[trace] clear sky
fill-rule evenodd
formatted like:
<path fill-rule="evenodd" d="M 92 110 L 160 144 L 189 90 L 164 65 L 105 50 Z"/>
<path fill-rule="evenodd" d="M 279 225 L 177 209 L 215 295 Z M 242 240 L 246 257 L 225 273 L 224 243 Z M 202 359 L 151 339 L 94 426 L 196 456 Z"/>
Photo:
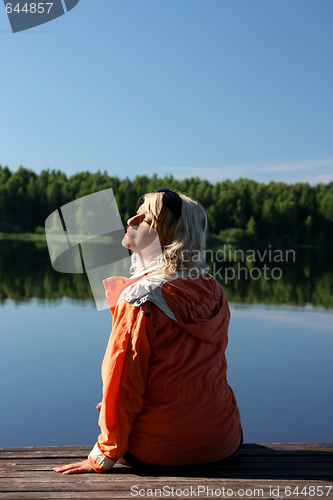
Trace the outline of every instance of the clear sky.
<path fill-rule="evenodd" d="M 64 171 L 67 175 L 86 170 L 93 172 L 100 170 L 122 178 L 145 174 L 172 175 L 177 178 L 197 176 L 214 182 L 242 177 L 264 182 L 274 181 L 324 183 L 333 180 L 332 106 L 333 72 L 333 0 L 81 0 L 77 6 L 60 18 L 36 28 L 15 34 L 11 31 L 4 5 L 0 3 L 0 62 L 1 80 L 0 135 L 0 163 L 14 171 L 21 165 L 37 172 L 47 168 Z"/>

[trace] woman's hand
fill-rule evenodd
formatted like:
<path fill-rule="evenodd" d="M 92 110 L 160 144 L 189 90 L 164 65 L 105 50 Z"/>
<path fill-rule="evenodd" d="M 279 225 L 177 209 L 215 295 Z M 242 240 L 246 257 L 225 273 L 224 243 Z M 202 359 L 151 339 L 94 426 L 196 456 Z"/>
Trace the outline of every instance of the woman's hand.
<path fill-rule="evenodd" d="M 94 470 L 87 459 L 83 461 L 75 463 L 68 464 L 64 466 L 60 467 L 55 467 L 53 470 L 60 473 L 61 472 L 66 475 L 69 474 L 81 473 L 94 472 Z"/>

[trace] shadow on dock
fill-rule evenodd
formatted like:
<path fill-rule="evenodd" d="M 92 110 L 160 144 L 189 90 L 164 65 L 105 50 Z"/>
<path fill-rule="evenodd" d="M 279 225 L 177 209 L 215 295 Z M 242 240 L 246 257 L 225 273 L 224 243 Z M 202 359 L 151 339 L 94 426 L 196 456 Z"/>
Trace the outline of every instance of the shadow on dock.
<path fill-rule="evenodd" d="M 295 449 L 273 449 L 264 445 L 254 444 L 249 445 L 245 444 L 237 458 L 218 466 L 212 466 L 208 464 L 204 466 L 164 467 L 153 467 L 147 471 L 119 465 L 109 473 L 128 474 L 135 474 L 141 477 L 156 477 L 160 476 L 167 477 L 224 478 L 245 479 L 279 479 L 283 480 L 292 479 L 323 480 L 333 482 L 333 445 L 331 450 L 298 449 L 295 443 Z M 324 444 L 325 448 L 331 446 Z"/>

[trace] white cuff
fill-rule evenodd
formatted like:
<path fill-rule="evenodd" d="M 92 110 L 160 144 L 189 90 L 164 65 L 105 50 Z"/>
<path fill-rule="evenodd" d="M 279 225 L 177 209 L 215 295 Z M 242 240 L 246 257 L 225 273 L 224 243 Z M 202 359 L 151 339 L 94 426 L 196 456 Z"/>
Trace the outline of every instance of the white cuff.
<path fill-rule="evenodd" d="M 91 457 L 102 467 L 107 470 L 111 469 L 115 463 L 115 462 L 110 459 L 103 454 L 100 450 L 97 443 L 96 443 L 90 453 Z"/>

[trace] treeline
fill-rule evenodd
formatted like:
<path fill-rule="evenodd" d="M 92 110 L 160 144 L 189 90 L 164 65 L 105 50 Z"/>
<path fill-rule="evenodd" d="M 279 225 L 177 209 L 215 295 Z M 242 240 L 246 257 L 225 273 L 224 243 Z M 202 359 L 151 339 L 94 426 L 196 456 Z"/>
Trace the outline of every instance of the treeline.
<path fill-rule="evenodd" d="M 164 186 L 170 186 L 200 201 L 207 211 L 211 239 L 228 243 L 276 242 L 280 244 L 313 244 L 322 245 L 333 244 L 333 183 L 311 186 L 306 183 L 287 184 L 280 182 L 271 182 L 267 185 L 243 178 L 233 182 L 228 180 L 214 184 L 195 178 L 178 181 L 171 177 L 158 178 L 155 174 L 152 178 L 145 176 L 138 176 L 132 181 L 127 178 L 122 180 L 115 176 L 100 172 L 94 173 L 84 172 L 68 177 L 61 171 L 42 171 L 39 175 L 22 167 L 14 174 L 6 167 L 0 167 L 0 232 L 10 233 L 33 232 L 42 232 L 45 221 L 49 214 L 63 205 L 78 198 L 109 188 L 113 189 L 119 210 L 124 222 L 137 210 L 138 202 L 141 195 Z"/>

